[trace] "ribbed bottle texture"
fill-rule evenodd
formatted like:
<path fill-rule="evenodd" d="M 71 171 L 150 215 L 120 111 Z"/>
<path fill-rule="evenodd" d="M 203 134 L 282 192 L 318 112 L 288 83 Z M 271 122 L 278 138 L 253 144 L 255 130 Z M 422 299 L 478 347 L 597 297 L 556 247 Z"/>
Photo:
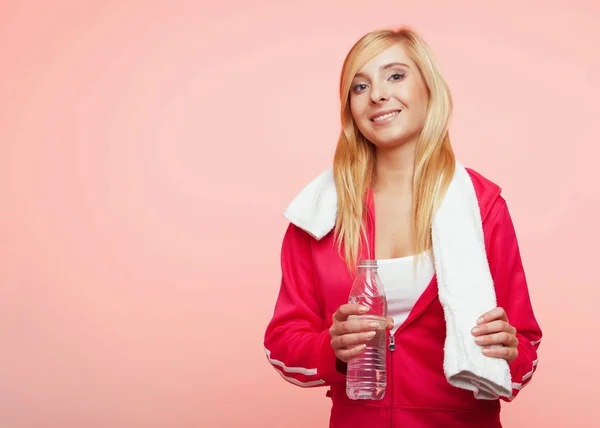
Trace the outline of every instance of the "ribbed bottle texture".
<path fill-rule="evenodd" d="M 352 286 L 349 298 L 349 303 L 360 304 L 370 309 L 363 315 L 349 317 L 355 319 L 366 320 L 373 322 L 377 322 L 379 326 L 374 337 L 368 342 L 365 350 L 358 356 L 348 362 L 346 393 L 350 399 L 359 400 L 379 400 L 384 397 L 386 386 L 386 344 L 387 304 L 384 289 L 377 273 L 377 264 L 375 260 L 364 260 L 359 263 L 357 275 Z"/>

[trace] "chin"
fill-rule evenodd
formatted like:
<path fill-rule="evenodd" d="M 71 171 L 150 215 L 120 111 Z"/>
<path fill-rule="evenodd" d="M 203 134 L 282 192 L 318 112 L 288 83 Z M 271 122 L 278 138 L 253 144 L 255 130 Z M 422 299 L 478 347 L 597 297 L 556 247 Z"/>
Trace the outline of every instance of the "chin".
<path fill-rule="evenodd" d="M 382 148 L 390 148 L 398 146 L 404 144 L 408 140 L 407 135 L 403 134 L 382 135 L 374 134 L 368 140 L 377 147 Z"/>
<path fill-rule="evenodd" d="M 398 129 L 394 130 L 390 129 L 391 130 L 378 130 L 369 134 L 368 140 L 378 148 L 390 148 L 400 146 L 412 142 L 417 143 L 420 132 L 419 130 L 414 130 Z"/>

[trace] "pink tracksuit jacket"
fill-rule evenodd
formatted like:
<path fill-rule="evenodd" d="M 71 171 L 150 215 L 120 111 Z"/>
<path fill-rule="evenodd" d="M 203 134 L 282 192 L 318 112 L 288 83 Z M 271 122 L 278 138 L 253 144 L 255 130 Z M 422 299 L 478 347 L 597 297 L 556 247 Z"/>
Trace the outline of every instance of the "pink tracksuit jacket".
<path fill-rule="evenodd" d="M 543 336 L 533 312 L 513 224 L 499 187 L 472 170 L 467 169 L 474 185 L 480 208 L 487 254 L 499 306 L 505 308 L 510 323 L 518 330 L 518 357 L 510 366 L 513 390 L 511 398 L 491 400 L 476 400 L 472 392 L 454 387 L 447 382 L 443 370 L 443 352 L 446 330 L 443 312 L 437 293 L 437 284 L 435 276 L 414 306 L 408 318 L 394 334 L 395 350 L 387 349 L 387 388 L 383 400 L 353 401 L 346 396 L 345 387 L 344 364 L 337 360 L 330 344 L 329 328 L 332 322 L 332 316 L 339 306 L 347 302 L 353 279 L 339 255 L 332 231 L 318 242 L 299 226 L 290 223 L 283 240 L 281 256 L 282 281 L 273 316 L 266 329 L 264 345 L 268 360 L 285 380 L 300 387 L 325 387 L 332 402 L 330 427 L 371 427 L 426 428 L 438 427 L 475 428 L 500 427 L 500 401 L 511 401 L 530 382 L 538 364 L 537 349 Z M 370 248 L 374 248 L 374 216 L 373 199 L 370 193 L 367 202 L 369 212 L 367 230 Z M 362 250 L 366 255 L 366 246 Z"/>

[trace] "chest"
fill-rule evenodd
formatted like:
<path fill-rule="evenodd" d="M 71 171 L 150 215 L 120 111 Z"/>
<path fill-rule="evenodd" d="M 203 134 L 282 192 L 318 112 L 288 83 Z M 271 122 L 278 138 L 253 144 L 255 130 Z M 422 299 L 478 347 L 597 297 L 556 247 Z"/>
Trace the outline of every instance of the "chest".
<path fill-rule="evenodd" d="M 331 318 L 339 306 L 348 302 L 348 296 L 355 277 L 348 272 L 345 264 L 338 251 L 336 243 L 332 234 L 319 241 L 313 241 L 311 249 L 313 260 L 312 278 L 315 286 L 318 303 L 327 327 L 331 325 Z M 421 317 L 425 308 L 429 306 L 437 295 L 437 283 L 435 279 L 433 264 L 429 269 L 419 271 L 419 285 L 414 286 L 414 281 L 396 280 L 397 271 L 392 272 L 393 278 L 385 280 L 391 285 L 385 289 L 390 292 L 390 300 L 392 305 L 401 305 L 397 308 L 392 307 L 391 311 L 401 313 L 402 320 L 398 319 L 397 326 L 404 328 L 417 316 Z M 427 328 L 434 328 L 437 324 L 445 322 L 441 312 L 438 316 L 422 321 L 426 334 Z M 371 226 L 366 228 L 369 239 L 373 238 Z M 409 260 L 411 274 L 413 273 L 411 260 Z M 362 251 L 366 254 L 367 249 L 363 246 Z M 397 303 L 393 302 L 396 295 Z M 393 263 L 392 260 L 383 263 Z M 410 287 L 408 291 L 403 286 Z M 381 273 L 387 278 L 386 273 Z"/>
<path fill-rule="evenodd" d="M 413 254 L 413 224 L 412 219 L 413 199 L 411 195 L 390 195 L 383 194 L 374 196 L 375 224 L 375 255 L 377 259 L 385 259 L 406 257 Z"/>

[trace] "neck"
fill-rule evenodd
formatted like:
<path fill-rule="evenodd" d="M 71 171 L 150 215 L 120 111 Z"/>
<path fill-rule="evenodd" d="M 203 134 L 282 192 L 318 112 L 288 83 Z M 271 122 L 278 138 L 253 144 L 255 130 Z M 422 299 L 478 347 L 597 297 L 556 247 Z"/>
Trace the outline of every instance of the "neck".
<path fill-rule="evenodd" d="M 388 192 L 399 193 L 412 192 L 414 169 L 415 159 L 416 143 L 407 143 L 395 147 L 387 148 L 376 148 L 375 181 L 373 187 L 373 192 Z"/>

